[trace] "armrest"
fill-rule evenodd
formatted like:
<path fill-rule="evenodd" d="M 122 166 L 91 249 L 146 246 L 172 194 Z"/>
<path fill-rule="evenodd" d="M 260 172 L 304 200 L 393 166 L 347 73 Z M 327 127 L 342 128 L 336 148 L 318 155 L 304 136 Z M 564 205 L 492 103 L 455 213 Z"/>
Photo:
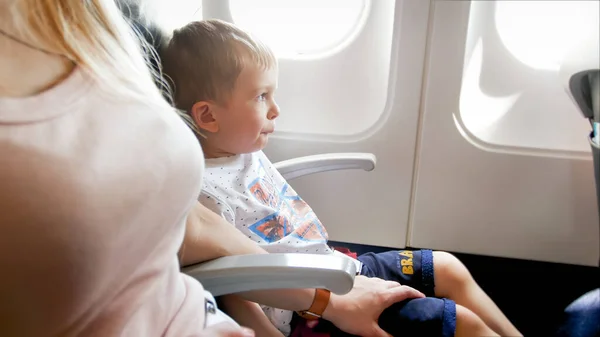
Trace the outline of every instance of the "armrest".
<path fill-rule="evenodd" d="M 300 157 L 282 161 L 274 164 L 275 168 L 279 171 L 286 180 L 289 180 L 306 175 L 327 171 L 347 169 L 361 169 L 367 171 L 371 171 L 375 168 L 376 162 L 376 158 L 374 154 L 368 153 L 331 153 L 327 154 L 323 154 Z"/>
<path fill-rule="evenodd" d="M 356 272 L 356 267 L 352 259 L 341 256 L 309 254 L 287 253 L 285 254 L 267 254 L 228 256 L 182 268 L 183 272 L 200 281 L 204 287 L 215 296 L 254 290 L 306 288 L 320 288 L 327 289 L 336 294 L 346 294 L 352 289 Z"/>

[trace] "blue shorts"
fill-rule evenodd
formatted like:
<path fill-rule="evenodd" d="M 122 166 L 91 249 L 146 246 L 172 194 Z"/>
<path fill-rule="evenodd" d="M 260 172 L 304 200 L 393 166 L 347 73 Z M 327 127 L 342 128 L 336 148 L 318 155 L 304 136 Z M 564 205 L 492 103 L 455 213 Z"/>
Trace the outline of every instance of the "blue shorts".
<path fill-rule="evenodd" d="M 430 336 L 451 337 L 455 335 L 456 321 L 456 305 L 454 301 L 447 299 L 434 298 L 434 280 L 433 257 L 431 250 L 402 250 L 379 253 L 367 253 L 357 257 L 363 264 L 360 274 L 369 277 L 376 277 L 387 280 L 396 281 L 403 285 L 407 285 L 420 291 L 429 297 L 407 300 L 394 304 L 386 309 L 381 315 L 378 322 L 380 327 L 393 336 Z M 329 332 L 332 337 L 352 336 L 341 331 L 328 322 L 315 327 L 315 332 Z"/>
<path fill-rule="evenodd" d="M 401 250 L 399 251 L 390 251 L 378 254 L 367 253 L 357 257 L 363 264 L 361 275 L 399 282 L 400 284 L 409 286 L 418 290 L 425 294 L 427 298 L 411 299 L 394 304 L 383 312 L 379 319 L 379 324 L 382 329 L 394 336 L 437 336 L 450 337 L 454 336 L 456 325 L 456 307 L 455 302 L 449 299 L 435 298 L 434 288 L 435 284 L 434 279 L 433 255 L 431 250 Z"/>

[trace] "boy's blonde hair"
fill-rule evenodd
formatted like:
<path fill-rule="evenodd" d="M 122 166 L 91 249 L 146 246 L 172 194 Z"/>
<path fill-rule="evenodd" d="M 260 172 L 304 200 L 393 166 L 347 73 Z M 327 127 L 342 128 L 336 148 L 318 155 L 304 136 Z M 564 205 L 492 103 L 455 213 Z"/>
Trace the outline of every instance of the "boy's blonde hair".
<path fill-rule="evenodd" d="M 192 107 L 197 101 L 211 101 L 225 104 L 244 65 L 250 62 L 265 68 L 276 66 L 277 61 L 271 49 L 260 41 L 241 29 L 230 23 L 216 19 L 209 19 L 190 23 L 182 28 L 175 30 L 169 42 L 160 51 L 164 73 L 171 82 L 175 107 L 189 114 Z M 188 115 L 188 123 L 193 123 L 191 119 Z"/>

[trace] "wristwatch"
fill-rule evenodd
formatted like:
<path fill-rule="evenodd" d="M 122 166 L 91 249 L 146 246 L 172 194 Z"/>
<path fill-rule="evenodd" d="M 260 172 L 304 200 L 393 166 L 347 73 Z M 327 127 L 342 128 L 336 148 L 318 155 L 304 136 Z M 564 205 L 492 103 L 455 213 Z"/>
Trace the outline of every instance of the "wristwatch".
<path fill-rule="evenodd" d="M 330 296 L 330 291 L 325 289 L 315 289 L 315 296 L 313 301 L 309 309 L 301 311 L 297 311 L 297 314 L 307 320 L 315 320 L 321 318 L 321 317 L 329 302 Z"/>

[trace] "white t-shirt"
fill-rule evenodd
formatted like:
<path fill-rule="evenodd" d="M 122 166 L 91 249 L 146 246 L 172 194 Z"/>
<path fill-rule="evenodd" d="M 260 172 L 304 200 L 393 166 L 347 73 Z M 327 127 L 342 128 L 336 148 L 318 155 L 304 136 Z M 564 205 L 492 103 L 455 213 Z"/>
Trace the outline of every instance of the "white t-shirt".
<path fill-rule="evenodd" d="M 327 245 L 328 236 L 327 232 L 309 205 L 303 201 L 275 168 L 262 151 L 258 152 L 206 160 L 202 193 L 199 199 L 201 203 L 233 224 L 244 234 L 256 242 L 269 253 L 294 253 L 331 254 L 335 252 Z M 285 335 L 289 335 L 292 312 L 263 306 L 264 311 L 274 325 Z M 356 261 L 358 269 L 361 263 Z"/>
<path fill-rule="evenodd" d="M 200 146 L 190 130 L 174 112 L 133 99 L 106 92 L 83 68 L 76 68 L 64 81 L 38 95 L 22 98 L 0 97 L 0 269 L 0 335 L 39 336 L 163 336 L 167 337 L 196 336 L 208 325 L 227 318 L 217 310 L 204 310 L 210 297 L 198 281 L 181 273 L 177 253 L 184 237 L 186 215 L 196 201 L 201 188 L 203 157 Z"/>

